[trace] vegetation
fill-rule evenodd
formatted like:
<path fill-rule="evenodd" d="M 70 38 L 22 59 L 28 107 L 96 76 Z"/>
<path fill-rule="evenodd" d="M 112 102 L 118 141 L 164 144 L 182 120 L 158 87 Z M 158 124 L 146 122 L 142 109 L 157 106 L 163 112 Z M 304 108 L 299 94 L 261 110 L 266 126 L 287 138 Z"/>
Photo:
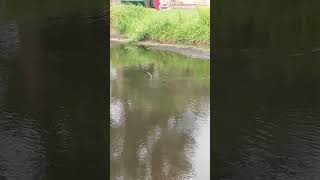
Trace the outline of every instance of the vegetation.
<path fill-rule="evenodd" d="M 111 25 L 111 29 L 116 31 L 116 32 L 126 36 L 131 41 L 142 41 L 146 40 L 185 45 L 192 45 L 208 47 L 210 44 L 210 13 L 209 8 L 201 8 L 194 10 L 176 10 L 156 11 L 153 9 L 132 5 L 112 5 L 110 15 Z"/>

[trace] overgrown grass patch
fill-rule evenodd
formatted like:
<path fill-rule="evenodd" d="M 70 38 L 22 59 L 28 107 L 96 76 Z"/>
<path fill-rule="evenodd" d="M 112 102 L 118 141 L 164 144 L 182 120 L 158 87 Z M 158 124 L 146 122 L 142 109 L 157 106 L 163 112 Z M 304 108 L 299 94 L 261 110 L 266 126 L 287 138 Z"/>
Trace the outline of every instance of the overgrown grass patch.
<path fill-rule="evenodd" d="M 156 11 L 153 9 L 132 5 L 112 5 L 110 15 L 111 23 L 111 28 L 124 35 L 131 41 L 140 41 L 149 40 L 168 43 L 173 43 L 187 45 L 210 46 L 210 13 L 209 8 L 204 8 L 192 10 L 170 10 Z"/>

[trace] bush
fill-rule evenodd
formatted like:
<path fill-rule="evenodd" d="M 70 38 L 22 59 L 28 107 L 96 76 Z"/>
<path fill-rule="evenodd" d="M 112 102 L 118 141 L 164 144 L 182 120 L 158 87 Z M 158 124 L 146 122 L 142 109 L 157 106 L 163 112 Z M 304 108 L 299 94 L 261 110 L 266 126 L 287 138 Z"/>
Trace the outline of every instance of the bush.
<path fill-rule="evenodd" d="M 151 40 L 161 42 L 174 43 L 188 45 L 194 45 L 209 46 L 210 42 L 210 13 L 209 8 L 204 8 L 193 10 L 176 10 L 156 11 L 153 9 L 145 8 L 141 6 L 129 5 L 118 5 L 116 6 L 111 6 L 110 21 L 111 19 L 111 28 L 128 37 L 132 41 L 136 41 Z"/>

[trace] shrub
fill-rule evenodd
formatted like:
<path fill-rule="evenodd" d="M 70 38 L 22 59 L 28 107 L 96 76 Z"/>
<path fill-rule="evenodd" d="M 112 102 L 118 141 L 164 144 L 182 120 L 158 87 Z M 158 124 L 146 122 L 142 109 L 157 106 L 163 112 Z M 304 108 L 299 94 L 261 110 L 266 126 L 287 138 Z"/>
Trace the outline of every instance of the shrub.
<path fill-rule="evenodd" d="M 120 33 L 125 35 L 132 41 L 138 41 L 149 40 L 189 45 L 203 45 L 208 46 L 210 43 L 210 13 L 209 8 L 201 8 L 194 10 L 176 10 L 156 11 L 153 9 L 145 8 L 141 6 L 129 5 L 119 5 L 115 6 L 111 6 L 110 21 L 111 19 L 111 27 Z"/>

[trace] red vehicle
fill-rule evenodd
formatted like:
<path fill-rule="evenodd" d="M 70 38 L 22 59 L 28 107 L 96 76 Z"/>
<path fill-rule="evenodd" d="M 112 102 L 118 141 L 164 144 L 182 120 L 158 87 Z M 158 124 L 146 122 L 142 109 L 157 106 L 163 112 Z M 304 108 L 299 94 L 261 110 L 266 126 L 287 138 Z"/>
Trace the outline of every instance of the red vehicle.
<path fill-rule="evenodd" d="M 160 0 L 154 0 L 154 6 L 156 10 L 159 10 L 160 8 L 159 9 L 160 5 Z"/>

